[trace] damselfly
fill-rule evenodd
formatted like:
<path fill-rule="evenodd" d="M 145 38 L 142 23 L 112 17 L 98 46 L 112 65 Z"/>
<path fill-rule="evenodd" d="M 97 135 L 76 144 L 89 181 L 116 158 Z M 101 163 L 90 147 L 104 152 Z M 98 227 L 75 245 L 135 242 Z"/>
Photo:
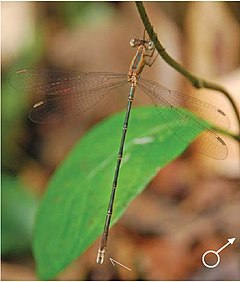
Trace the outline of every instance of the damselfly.
<path fill-rule="evenodd" d="M 34 104 L 29 114 L 31 120 L 38 123 L 48 122 L 52 118 L 71 118 L 78 113 L 86 111 L 101 100 L 112 90 L 126 84 L 130 85 L 127 107 L 120 144 L 109 203 L 108 207 L 103 231 L 99 246 L 97 258 L 97 263 L 103 264 L 105 256 L 108 236 L 113 209 L 115 195 L 123 152 L 130 114 L 135 92 L 137 86 L 152 99 L 153 103 L 158 107 L 169 107 L 175 116 L 175 120 L 174 124 L 168 123 L 164 111 L 159 110 L 160 116 L 182 142 L 188 143 L 189 135 L 195 136 L 191 128 L 197 127 L 203 132 L 198 138 L 198 144 L 196 148 L 199 152 L 216 159 L 222 159 L 226 158 L 228 151 L 225 142 L 207 125 L 178 107 L 182 105 L 190 105 L 196 114 L 211 121 L 226 127 L 228 124 L 228 119 L 223 111 L 210 104 L 192 97 L 169 89 L 155 82 L 140 77 L 144 66 L 151 66 L 155 59 L 153 57 L 155 49 L 152 41 L 135 38 L 130 41 L 130 45 L 137 48 L 136 53 L 131 63 L 128 74 L 123 74 L 103 72 L 95 73 L 56 71 L 26 70 L 20 70 L 10 76 L 10 81 L 13 87 L 23 91 L 30 91 L 44 96 L 45 98 Z M 188 138 L 185 136 L 186 132 L 180 124 L 184 121 L 190 125 L 188 133 Z"/>

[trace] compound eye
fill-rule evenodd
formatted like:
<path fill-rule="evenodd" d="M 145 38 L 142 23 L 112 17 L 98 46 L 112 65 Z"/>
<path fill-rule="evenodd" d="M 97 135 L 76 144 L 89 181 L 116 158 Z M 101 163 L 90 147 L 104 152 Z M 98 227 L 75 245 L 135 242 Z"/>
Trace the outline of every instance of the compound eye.
<path fill-rule="evenodd" d="M 130 40 L 130 45 L 131 47 L 135 47 L 136 45 L 135 46 L 136 42 L 136 39 L 135 38 Z"/>
<path fill-rule="evenodd" d="M 135 46 L 139 45 L 139 40 L 135 38 L 134 38 L 130 40 L 130 46 L 133 47 L 137 47 Z"/>
<path fill-rule="evenodd" d="M 151 50 L 154 48 L 154 43 L 151 41 L 149 41 L 148 44 L 148 49 Z"/>

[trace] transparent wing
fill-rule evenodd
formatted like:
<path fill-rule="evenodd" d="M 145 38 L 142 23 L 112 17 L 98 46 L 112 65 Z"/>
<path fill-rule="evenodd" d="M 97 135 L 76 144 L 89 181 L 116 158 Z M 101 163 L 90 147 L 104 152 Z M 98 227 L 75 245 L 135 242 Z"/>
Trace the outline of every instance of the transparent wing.
<path fill-rule="evenodd" d="M 227 157 L 228 151 L 227 147 L 223 139 L 216 134 L 207 123 L 199 121 L 190 114 L 187 113 L 179 107 L 183 106 L 190 106 L 191 108 L 198 116 L 218 125 L 227 127 L 229 126 L 229 122 L 228 118 L 224 112 L 210 104 L 193 97 L 171 90 L 155 82 L 139 78 L 138 85 L 141 90 L 150 96 L 154 103 L 158 107 L 165 106 L 171 108 L 172 113 L 175 117 L 175 121 L 172 123 L 167 122 L 167 118 L 164 111 L 158 111 L 161 117 L 171 129 L 179 139 L 188 144 L 189 136 L 195 137 L 196 133 L 196 130 L 203 131 L 191 147 L 203 154 L 216 159 L 224 159 Z M 182 126 L 184 121 L 192 126 L 186 127 Z"/>
<path fill-rule="evenodd" d="M 35 104 L 29 112 L 29 116 L 31 120 L 37 123 L 46 123 L 50 121 L 63 120 L 69 120 L 74 118 L 80 114 L 86 111 L 102 100 L 112 89 L 125 85 L 127 82 L 126 80 L 118 82 L 109 84 L 101 86 L 97 88 L 89 90 L 85 90 L 69 94 L 64 94 L 47 97 L 46 101 L 40 101 Z"/>
<path fill-rule="evenodd" d="M 11 86 L 19 90 L 19 91 L 30 92 L 38 97 L 38 102 L 34 104 L 28 115 L 32 121 L 39 123 L 49 122 L 50 120 L 63 119 L 70 119 L 87 110 L 99 102 L 108 94 L 110 90 L 121 86 L 127 83 L 127 76 L 124 74 L 106 73 L 93 73 L 71 72 L 47 70 L 20 70 L 10 75 L 9 79 Z"/>
<path fill-rule="evenodd" d="M 19 70 L 9 75 L 9 82 L 12 87 L 20 91 L 29 92 L 33 92 L 33 90 L 36 95 L 40 94 L 49 95 L 54 95 L 69 94 L 83 91 L 84 90 L 90 90 L 99 87 L 100 85 L 114 83 L 120 80 L 127 80 L 127 74 L 119 74 L 107 72 L 96 72 L 88 73 L 73 71 L 45 70 L 38 70 L 30 69 L 28 70 Z"/>

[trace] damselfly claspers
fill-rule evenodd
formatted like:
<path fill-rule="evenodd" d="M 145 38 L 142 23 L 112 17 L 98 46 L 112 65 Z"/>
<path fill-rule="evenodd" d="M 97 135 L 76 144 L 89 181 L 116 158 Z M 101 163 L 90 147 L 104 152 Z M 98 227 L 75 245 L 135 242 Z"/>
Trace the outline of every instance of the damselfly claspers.
<path fill-rule="evenodd" d="M 50 118 L 70 118 L 79 113 L 86 111 L 101 100 L 112 90 L 126 84 L 130 84 L 127 107 L 120 144 L 108 208 L 103 231 L 99 246 L 97 258 L 97 263 L 102 264 L 105 256 L 108 236 L 113 209 L 115 195 L 123 152 L 130 114 L 135 92 L 137 86 L 145 93 L 149 95 L 155 105 L 160 107 L 164 106 L 170 108 L 175 118 L 174 124 L 168 123 L 164 111 L 159 110 L 160 117 L 168 124 L 176 136 L 182 141 L 187 143 L 190 137 L 186 138 L 186 131 L 182 130 L 181 122 L 185 122 L 191 125 L 188 132 L 188 136 L 196 134 L 190 130 L 194 127 L 200 128 L 203 132 L 198 138 L 198 145 L 196 148 L 199 152 L 216 159 L 222 159 L 226 158 L 228 151 L 225 143 L 211 128 L 207 123 L 203 123 L 199 121 L 190 114 L 180 108 L 181 105 L 190 105 L 196 114 L 226 127 L 228 124 L 228 119 L 223 111 L 210 104 L 178 92 L 169 89 L 155 82 L 141 78 L 140 76 L 144 67 L 152 65 L 155 60 L 153 57 L 155 49 L 153 43 L 149 40 L 135 38 L 130 41 L 130 45 L 137 48 L 136 53 L 132 60 L 128 74 L 109 73 L 107 72 L 91 73 L 44 70 L 21 70 L 16 72 L 10 76 L 10 82 L 14 88 L 24 91 L 30 91 L 44 96 L 45 98 L 34 104 L 28 115 L 32 121 L 39 123 L 47 122 Z"/>

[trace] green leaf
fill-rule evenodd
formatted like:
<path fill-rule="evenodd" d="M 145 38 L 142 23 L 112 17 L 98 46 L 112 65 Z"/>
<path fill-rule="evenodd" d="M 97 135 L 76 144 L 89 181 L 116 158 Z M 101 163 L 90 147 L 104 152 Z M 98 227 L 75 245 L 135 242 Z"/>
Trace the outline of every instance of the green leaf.
<path fill-rule="evenodd" d="M 37 202 L 36 198 L 31 193 L 26 190 L 24 186 L 17 178 L 3 174 L 2 179 L 2 211 L 1 218 L 2 222 L 1 237 L 1 251 L 2 255 L 14 254 L 18 254 L 31 249 L 31 245 L 32 233 L 33 229 L 33 225 L 35 213 L 37 209 Z"/>
<path fill-rule="evenodd" d="M 90 130 L 79 142 L 56 172 L 51 181 L 42 202 L 37 216 L 34 243 L 34 253 L 37 265 L 37 273 L 42 280 L 53 278 L 71 262 L 79 256 L 95 241 L 102 231 L 109 198 L 121 135 L 124 113 L 121 113 L 107 119 Z M 175 159 L 185 150 L 188 145 L 181 142 L 175 137 L 169 128 L 160 118 L 154 107 L 132 109 L 132 113 L 124 151 L 124 156 L 116 195 L 112 225 L 118 220 L 128 205 L 146 186 L 159 170 Z M 164 108 L 160 111 L 166 111 L 170 123 L 175 117 L 170 109 Z M 197 134 L 189 136 L 189 145 L 200 132 L 200 129 L 195 129 Z M 186 135 L 191 125 L 185 123 L 181 126 L 186 128 Z"/>

